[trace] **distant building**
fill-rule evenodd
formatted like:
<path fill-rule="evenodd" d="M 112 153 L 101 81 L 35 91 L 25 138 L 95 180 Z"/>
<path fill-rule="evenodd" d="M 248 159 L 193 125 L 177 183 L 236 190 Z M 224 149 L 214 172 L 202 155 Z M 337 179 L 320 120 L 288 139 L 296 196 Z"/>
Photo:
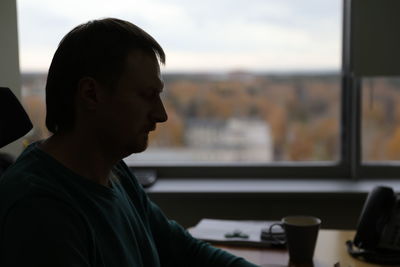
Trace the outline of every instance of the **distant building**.
<path fill-rule="evenodd" d="M 264 162 L 272 160 L 272 143 L 269 125 L 264 120 L 256 119 L 233 118 L 228 120 L 191 120 L 186 130 L 186 141 L 188 147 L 196 150 L 199 155 L 203 160 L 214 160 L 226 162 L 239 161 L 260 161 Z"/>
<path fill-rule="evenodd" d="M 129 163 L 141 163 L 146 162 L 150 163 L 161 162 L 257 162 L 269 162 L 273 160 L 273 154 L 272 139 L 269 126 L 264 120 L 256 119 L 233 118 L 228 120 L 216 120 L 194 119 L 189 120 L 186 125 L 185 134 L 186 148 L 150 148 L 146 151 L 140 154 L 136 154 L 131 156 L 126 159 Z"/>
<path fill-rule="evenodd" d="M 43 98 L 44 100 L 45 96 L 45 90 L 47 75 L 42 73 L 38 73 L 24 74 L 24 72 L 21 76 L 22 81 L 22 85 L 21 92 L 23 99 L 24 97 L 33 96 L 38 96 Z"/>

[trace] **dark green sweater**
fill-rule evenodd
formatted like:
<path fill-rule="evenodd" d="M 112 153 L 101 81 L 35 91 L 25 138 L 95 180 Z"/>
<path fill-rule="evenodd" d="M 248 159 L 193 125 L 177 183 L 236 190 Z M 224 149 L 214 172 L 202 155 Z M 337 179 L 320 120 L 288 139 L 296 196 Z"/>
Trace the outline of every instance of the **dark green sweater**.
<path fill-rule="evenodd" d="M 47 266 L 90 267 L 181 266 L 219 266 L 254 267 L 254 265 L 192 237 L 177 223 L 167 219 L 158 207 L 151 202 L 128 168 L 122 161 L 113 168 L 113 173 L 118 179 L 111 180 L 111 187 L 106 187 L 95 183 L 72 172 L 49 155 L 38 148 L 37 144 L 33 144 L 24 151 L 17 161 L 0 179 L 0 267 L 17 266 Z"/>

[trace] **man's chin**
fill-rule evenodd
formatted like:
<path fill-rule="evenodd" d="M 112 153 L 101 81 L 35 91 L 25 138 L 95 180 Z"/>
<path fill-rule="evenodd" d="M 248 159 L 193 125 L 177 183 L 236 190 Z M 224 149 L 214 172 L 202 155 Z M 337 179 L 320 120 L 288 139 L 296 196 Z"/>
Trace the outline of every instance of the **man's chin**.
<path fill-rule="evenodd" d="M 147 146 L 147 145 L 145 146 L 135 146 L 125 147 L 122 157 L 123 158 L 127 157 L 133 154 L 137 154 L 142 152 L 146 150 Z"/>
<path fill-rule="evenodd" d="M 144 152 L 147 148 L 148 147 L 146 143 L 146 146 L 140 147 L 136 149 L 133 153 L 139 153 Z"/>
<path fill-rule="evenodd" d="M 122 148 L 123 148 L 123 152 L 124 157 L 126 157 L 132 154 L 139 153 L 140 153 L 146 150 L 148 146 L 148 139 L 146 135 L 145 138 L 141 138 L 140 140 L 133 140 L 133 142 L 127 143 L 124 144 Z"/>
<path fill-rule="evenodd" d="M 143 142 L 139 142 L 135 144 L 133 144 L 131 153 L 140 153 L 146 150 L 148 146 L 148 141 L 146 137 L 146 140 Z"/>

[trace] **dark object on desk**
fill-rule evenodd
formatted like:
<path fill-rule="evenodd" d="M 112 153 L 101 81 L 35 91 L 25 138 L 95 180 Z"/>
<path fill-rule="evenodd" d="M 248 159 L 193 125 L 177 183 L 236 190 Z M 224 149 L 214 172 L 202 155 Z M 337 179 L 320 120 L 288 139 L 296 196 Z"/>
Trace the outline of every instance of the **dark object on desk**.
<path fill-rule="evenodd" d="M 261 235 L 262 229 L 269 229 L 271 224 L 277 223 L 277 221 L 258 221 L 236 220 L 225 220 L 204 218 L 195 226 L 189 229 L 191 235 L 196 238 L 213 244 L 244 247 L 252 247 L 283 248 L 284 246 L 272 238 L 267 237 L 263 240 Z M 276 232 L 282 234 L 283 230 Z"/>
<path fill-rule="evenodd" d="M 28 133 L 32 128 L 32 124 L 27 114 L 22 106 L 18 100 L 9 88 L 0 87 L 0 148 L 14 141 Z"/>
<path fill-rule="evenodd" d="M 362 211 L 359 221 L 356 235 L 353 241 L 347 241 L 347 248 L 350 255 L 356 258 L 364 260 L 368 262 L 379 264 L 389 264 L 391 265 L 400 264 L 400 196 L 395 194 L 392 188 L 382 186 L 378 186 L 369 194 Z"/>
<path fill-rule="evenodd" d="M 270 229 L 262 229 L 261 234 L 261 240 L 269 242 L 275 247 L 285 247 L 286 245 L 286 236 L 284 232 L 271 233 L 269 230 Z"/>
<path fill-rule="evenodd" d="M 234 230 L 236 231 L 226 233 L 225 236 L 225 238 L 239 238 L 248 239 L 249 237 L 249 235 L 244 233 L 240 230 Z"/>

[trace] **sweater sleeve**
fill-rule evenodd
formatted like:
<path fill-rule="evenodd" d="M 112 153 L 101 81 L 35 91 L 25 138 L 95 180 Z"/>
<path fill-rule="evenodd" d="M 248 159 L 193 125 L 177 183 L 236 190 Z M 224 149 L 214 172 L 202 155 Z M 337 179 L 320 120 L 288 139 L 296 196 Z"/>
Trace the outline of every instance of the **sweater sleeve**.
<path fill-rule="evenodd" d="M 148 200 L 148 212 L 153 234 L 158 246 L 161 260 L 167 262 L 166 266 L 189 266 L 191 267 L 210 266 L 245 267 L 254 267 L 257 266 L 241 258 L 235 256 L 221 249 L 211 246 L 209 243 L 195 239 L 181 226 L 173 220 L 168 220 L 159 208 L 150 200 Z"/>
<path fill-rule="evenodd" d="M 145 215 L 148 221 L 150 229 L 156 244 L 162 266 L 173 266 L 201 267 L 205 266 L 214 267 L 253 267 L 257 266 L 241 258 L 235 256 L 221 249 L 214 247 L 207 243 L 194 238 L 184 228 L 174 221 L 168 219 L 157 205 L 150 200 L 127 166 L 123 163 L 123 167 L 129 174 L 132 179 L 133 187 L 135 187 L 137 196 L 143 207 Z"/>
<path fill-rule="evenodd" d="M 49 266 L 72 267 L 87 267 L 92 266 L 90 258 L 91 253 L 88 246 L 90 242 L 82 220 L 65 205 L 58 201 L 47 197 L 31 197 L 21 200 L 11 208 L 6 217 L 2 229 L 0 264 L 3 267 L 19 266 L 32 267 L 45 267 Z"/>

